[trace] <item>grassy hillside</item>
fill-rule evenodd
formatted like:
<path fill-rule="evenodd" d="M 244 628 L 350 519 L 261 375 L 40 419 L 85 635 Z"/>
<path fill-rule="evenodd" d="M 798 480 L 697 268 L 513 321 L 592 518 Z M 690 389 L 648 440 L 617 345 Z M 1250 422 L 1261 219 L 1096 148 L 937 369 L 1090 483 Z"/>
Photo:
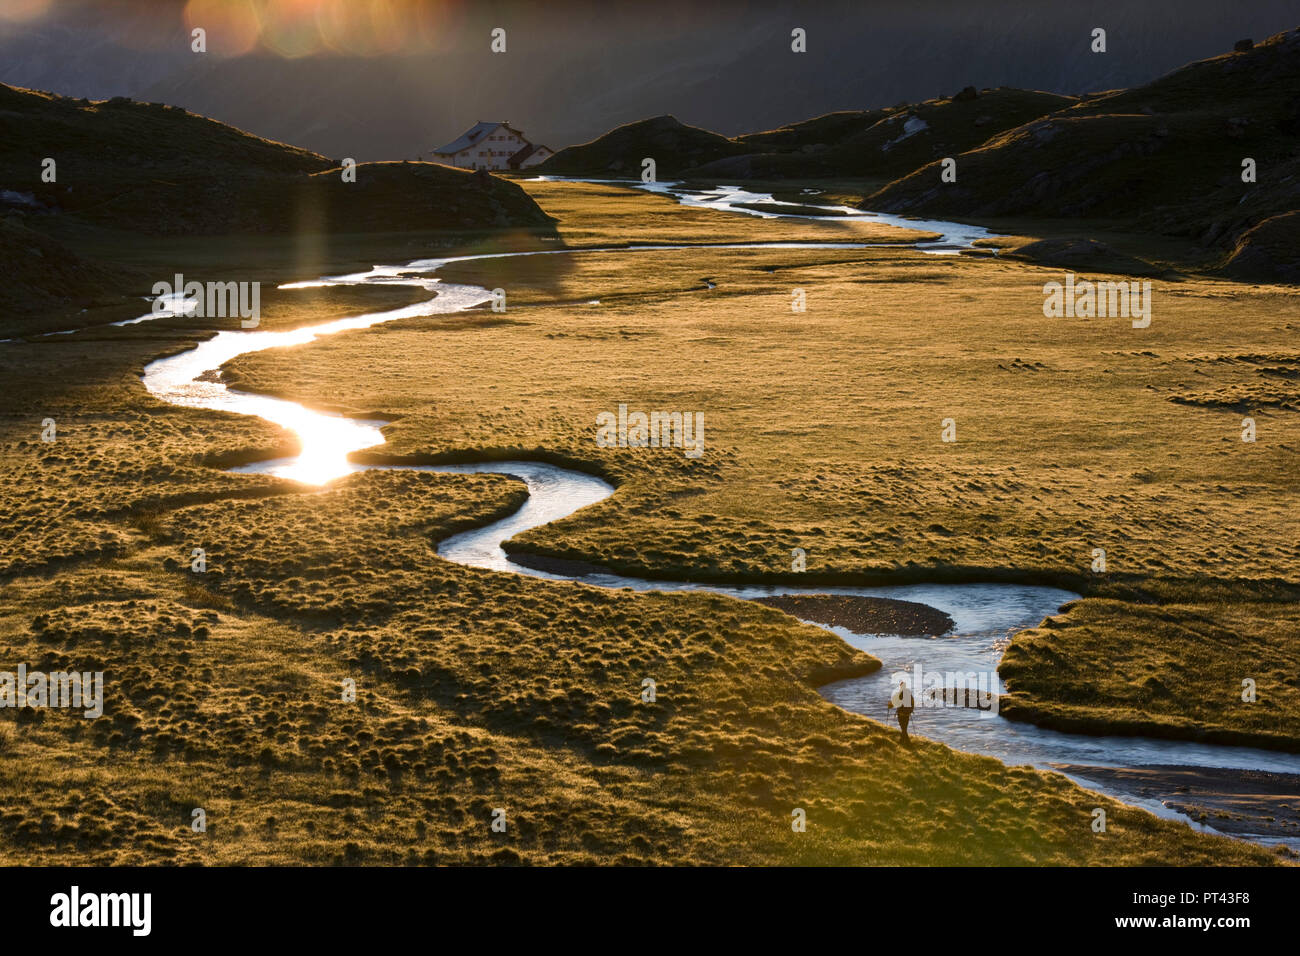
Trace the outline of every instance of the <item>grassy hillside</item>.
<path fill-rule="evenodd" d="M 0 85 L 0 191 L 0 211 L 9 221 L 0 240 L 5 249 L 18 248 L 19 279 L 0 286 L 0 308 L 11 314 L 30 314 L 123 294 L 144 295 L 150 283 L 138 281 L 125 290 L 123 271 L 105 262 L 82 261 L 80 245 L 107 230 L 121 237 L 117 245 L 133 245 L 133 236 L 256 235 L 318 235 L 372 231 L 441 230 L 461 232 L 510 229 L 548 230 L 550 221 L 516 184 L 494 177 L 427 163 L 368 163 L 357 166 L 355 182 L 344 182 L 340 161 L 260 138 L 181 109 L 120 99 L 95 102 Z M 43 182 L 44 159 L 54 159 L 55 182 Z M 70 248 L 62 251 L 50 243 L 57 240 Z"/>
<path fill-rule="evenodd" d="M 898 177 L 921 164 L 972 148 L 995 134 L 1074 103 L 1074 98 L 1047 93 L 1006 89 L 977 91 L 970 89 L 958 95 L 882 110 L 837 112 L 772 130 L 728 138 L 663 117 L 622 126 L 589 143 L 562 150 L 540 167 L 540 172 L 564 175 L 626 177 L 639 175 L 641 157 L 654 156 L 661 174 L 690 178 L 763 179 L 835 177 Z"/>
<path fill-rule="evenodd" d="M 839 141 L 868 129 L 890 114 L 888 109 L 859 111 L 839 111 L 766 131 L 735 136 L 735 141 L 750 147 L 755 153 L 780 150 L 807 150 L 821 148 L 830 143 Z"/>
<path fill-rule="evenodd" d="M 547 174 L 621 178 L 640 178 L 643 158 L 654 158 L 659 177 L 682 175 L 685 171 L 724 157 L 738 155 L 746 150 L 737 143 L 716 133 L 683 124 L 674 117 L 665 115 L 621 126 L 588 143 L 564 148 L 537 167 L 537 171 Z"/>
<path fill-rule="evenodd" d="M 1006 89 L 976 91 L 972 89 L 963 94 L 894 109 L 880 122 L 833 145 L 831 162 L 841 174 L 902 176 L 920 166 L 970 149 L 1004 131 L 1073 104 L 1074 98 L 1046 92 Z"/>
<path fill-rule="evenodd" d="M 379 163 L 359 165 L 355 184 L 342 182 L 340 161 L 260 138 L 178 108 L 119 99 L 92 102 L 0 85 L 0 177 L 4 188 L 33 196 L 39 207 L 18 206 L 39 226 L 42 213 L 68 216 L 120 230 L 168 234 L 289 231 L 300 227 L 305 214 L 317 228 L 335 230 L 383 227 L 392 230 L 446 226 L 546 225 L 547 219 L 516 185 L 493 177 L 475 177 L 465 171 L 425 163 Z M 57 162 L 57 182 L 41 182 L 42 161 L 47 156 Z"/>
<path fill-rule="evenodd" d="M 147 277 L 130 269 L 95 262 L 81 257 L 62 244 L 24 225 L 19 216 L 13 215 L 0 220 L 0 261 L 6 262 L 6 277 L 0 288 L 0 309 L 8 319 L 43 314 L 65 314 L 102 305 L 114 306 L 122 302 L 122 293 L 133 290 L 142 293 L 149 288 Z M 13 327 L 6 322 L 5 332 L 27 331 L 26 327 Z"/>
<path fill-rule="evenodd" d="M 1300 285 L 1300 210 L 1269 217 L 1241 233 L 1224 267 L 1224 272 L 1235 278 L 1251 281 L 1282 281 Z"/>
<path fill-rule="evenodd" d="M 1294 149 L 1300 124 L 1300 34 L 1299 30 L 1283 33 L 1249 49 L 1193 63 L 1143 87 L 1087 97 L 1074 106 L 1022 125 L 958 156 L 956 183 L 941 183 L 938 163 L 927 164 L 863 200 L 864 207 L 902 213 L 973 218 L 1024 216 L 1088 219 L 1123 219 L 1144 230 L 1192 237 L 1221 249 L 1226 260 L 1249 230 L 1300 205 L 1300 158 Z M 1288 218 L 1247 240 L 1268 245 L 1268 256 L 1248 256 L 1238 270 L 1276 281 L 1295 271 L 1300 242 L 1293 220 Z M 1243 159 L 1256 162 L 1257 182 L 1242 182 Z"/>
<path fill-rule="evenodd" d="M 1074 103 L 1074 98 L 1050 93 L 1009 89 L 982 90 L 967 89 L 962 94 L 865 113 L 833 114 L 789 127 L 738 138 L 741 142 L 766 147 L 762 152 L 708 164 L 692 171 L 692 175 L 704 177 L 736 175 L 746 178 L 864 177 L 890 179 L 907 174 L 921 165 L 968 150 L 999 133 Z"/>

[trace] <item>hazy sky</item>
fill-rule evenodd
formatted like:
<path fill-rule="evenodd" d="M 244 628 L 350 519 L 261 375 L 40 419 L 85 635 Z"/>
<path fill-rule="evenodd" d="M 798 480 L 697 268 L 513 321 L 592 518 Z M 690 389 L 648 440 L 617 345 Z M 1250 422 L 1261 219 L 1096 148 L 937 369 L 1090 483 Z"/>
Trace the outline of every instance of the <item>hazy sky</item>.
<path fill-rule="evenodd" d="M 1140 84 L 1189 61 L 1223 52 L 1243 36 L 1257 39 L 1298 26 L 1295 0 L 1131 0 L 1105 3 L 1047 0 L 911 0 L 795 3 L 680 0 L 503 3 L 419 2 L 412 0 L 101 0 L 0 0 L 0 82 L 95 98 L 122 95 L 179 105 L 270 137 L 338 156 L 409 159 L 453 138 L 478 119 L 506 119 L 553 148 L 587 140 L 621 123 L 664 113 L 729 135 L 771 127 L 838 109 L 860 109 L 949 94 L 965 86 L 1016 86 L 1072 93 Z M 1107 29 L 1107 53 L 1089 51 L 1091 30 Z M 790 51 L 790 30 L 807 30 L 807 53 Z M 506 53 L 491 53 L 491 30 L 506 29 Z M 206 30 L 207 53 L 191 51 L 192 28 Z"/>

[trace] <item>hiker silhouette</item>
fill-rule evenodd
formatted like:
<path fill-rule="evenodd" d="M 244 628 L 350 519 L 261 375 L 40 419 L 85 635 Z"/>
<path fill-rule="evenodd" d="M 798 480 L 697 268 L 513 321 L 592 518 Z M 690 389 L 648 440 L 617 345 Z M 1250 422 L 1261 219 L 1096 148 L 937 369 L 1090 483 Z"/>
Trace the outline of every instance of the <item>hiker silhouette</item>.
<path fill-rule="evenodd" d="M 891 696 L 888 706 L 896 711 L 901 733 L 901 743 L 906 746 L 912 746 L 908 732 L 908 725 L 914 709 L 914 699 L 906 681 L 901 681 Z"/>

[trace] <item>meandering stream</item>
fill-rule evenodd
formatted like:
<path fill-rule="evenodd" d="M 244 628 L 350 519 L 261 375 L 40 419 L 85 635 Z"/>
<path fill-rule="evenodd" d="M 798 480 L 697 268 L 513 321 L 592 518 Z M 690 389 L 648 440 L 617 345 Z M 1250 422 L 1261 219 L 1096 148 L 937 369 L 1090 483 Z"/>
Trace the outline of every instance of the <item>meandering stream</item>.
<path fill-rule="evenodd" d="M 448 538 L 437 547 L 440 557 L 466 566 L 601 587 L 667 591 L 706 590 L 744 599 L 773 595 L 808 593 L 884 597 L 920 602 L 947 612 L 957 624 L 953 633 L 936 638 L 857 634 L 843 627 L 827 628 L 885 663 L 876 673 L 823 687 L 825 698 L 848 710 L 886 721 L 892 674 L 919 666 L 926 672 L 993 672 L 1014 632 L 1035 625 L 1078 595 L 1056 588 L 998 584 L 922 584 L 892 587 L 734 587 L 646 580 L 605 573 L 574 575 L 539 571 L 511 562 L 501 544 L 525 530 L 555 522 L 614 493 L 613 487 L 595 476 L 538 462 L 512 461 L 463 465 L 414 467 L 410 470 L 446 473 L 486 472 L 514 475 L 526 482 L 530 497 L 516 513 L 489 525 Z M 297 434 L 303 450 L 296 456 L 253 463 L 234 471 L 268 473 L 317 486 L 368 467 L 348 460 L 349 453 L 383 444 L 382 421 L 361 421 L 312 410 L 292 401 L 230 390 L 211 372 L 237 356 L 271 348 L 306 344 L 316 338 L 404 318 L 462 312 L 491 301 L 488 289 L 439 281 L 434 274 L 449 262 L 518 256 L 687 251 L 700 246 L 637 246 L 614 249 L 556 250 L 429 259 L 291 284 L 284 289 L 326 285 L 401 284 L 427 289 L 431 298 L 410 306 L 343 319 L 291 331 L 225 331 L 185 352 L 151 362 L 142 379 L 149 392 L 165 402 L 261 417 Z M 1163 765 L 1247 769 L 1300 774 L 1300 756 L 1263 750 L 1131 737 L 1096 737 L 1065 734 L 1011 721 L 975 709 L 918 707 L 912 722 L 912 733 L 1011 763 L 1047 768 L 1060 763 L 1135 768 Z M 945 253 L 988 234 L 974 226 L 900 220 L 900 224 L 940 232 L 945 241 L 917 246 Z M 693 191 L 682 201 L 724 209 L 738 202 L 773 202 L 772 197 L 725 188 L 712 197 Z M 1156 800 L 1137 798 L 1132 791 L 1081 779 L 1086 786 L 1163 815 L 1186 819 Z M 756 243 L 709 246 L 704 248 L 858 248 L 867 243 Z M 1263 842 L 1281 842 L 1277 837 L 1258 837 Z"/>

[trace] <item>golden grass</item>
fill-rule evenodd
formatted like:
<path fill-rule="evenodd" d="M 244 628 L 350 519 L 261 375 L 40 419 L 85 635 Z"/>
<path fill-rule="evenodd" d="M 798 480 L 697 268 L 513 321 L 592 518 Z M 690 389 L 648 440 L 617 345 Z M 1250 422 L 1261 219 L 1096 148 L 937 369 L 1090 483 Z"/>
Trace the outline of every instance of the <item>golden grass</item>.
<path fill-rule="evenodd" d="M 101 722 L 55 712 L 13 728 L 0 769 L 0 862 L 483 863 L 519 862 L 1025 864 L 1257 863 L 1275 858 L 1260 848 L 1202 835 L 1082 790 L 1064 779 L 923 742 L 906 752 L 880 724 L 835 709 L 814 691 L 811 676 L 872 666 L 833 635 L 766 608 L 717 596 L 615 592 L 462 569 L 435 557 L 437 538 L 518 505 L 519 484 L 502 477 L 364 473 L 317 493 L 206 468 L 207 456 L 282 446 L 284 436 L 262 423 L 157 405 L 135 379 L 142 362 L 193 333 L 144 328 L 22 347 L 23 386 L 7 411 L 2 454 L 9 574 L 0 586 L 0 664 L 105 669 L 110 703 Z M 422 458 L 448 452 L 549 450 L 604 470 L 621 485 L 613 499 L 526 539 L 530 549 L 669 574 L 778 575 L 795 545 L 808 548 L 810 576 L 1083 576 L 1092 546 L 1107 546 L 1114 580 L 1094 585 L 1105 600 L 1134 602 L 1165 580 L 1223 579 L 1214 613 L 1239 600 L 1234 582 L 1292 572 L 1291 432 L 1287 412 L 1260 410 L 1261 442 L 1239 451 L 1232 414 L 1170 401 L 1206 375 L 1254 376 L 1252 367 L 1210 360 L 1222 351 L 1286 350 L 1287 305 L 1280 293 L 1195 282 L 1156 297 L 1156 321 L 1143 335 L 1114 323 L 1041 319 L 1042 270 L 996 262 L 934 259 L 895 249 L 537 256 L 510 291 L 508 315 L 414 320 L 235 362 L 241 381 L 324 404 L 399 415 L 383 452 Z M 643 241 L 670 212 L 660 198 L 623 193 L 627 213 L 607 216 L 602 188 L 530 184 L 569 242 Z M 705 456 L 596 448 L 595 415 L 622 403 L 705 412 Z M 691 214 L 680 241 L 715 241 L 842 228 Z M 36 440 L 47 408 L 70 423 L 52 447 Z M 185 570 L 192 546 L 210 550 L 206 575 Z M 959 443 L 939 443 L 939 419 L 957 417 Z M 789 313 L 792 287 L 809 291 L 808 313 Z M 193 807 L 208 810 L 208 834 L 189 830 Z M 490 832 L 492 808 L 507 808 L 508 833 Z M 340 701 L 342 679 L 358 680 L 358 704 Z M 658 682 L 656 705 L 639 700 L 645 676 Z M 1109 813 L 1107 834 L 1090 830 L 1096 806 Z M 792 809 L 808 811 L 807 833 L 790 830 Z M 1274 660 L 1273 636 L 1262 634 L 1260 660 Z"/>
<path fill-rule="evenodd" d="M 344 480 L 329 491 L 244 503 L 219 502 L 171 512 L 159 540 L 113 567 L 10 582 L 6 590 L 2 659 L 105 670 L 109 693 L 105 720 L 89 722 L 61 712 L 19 726 L 1 787 L 5 862 L 204 863 L 818 863 L 981 864 L 1266 862 L 1264 850 L 1193 832 L 1080 790 L 1064 779 L 927 744 L 902 751 L 888 729 L 828 705 L 807 682 L 812 669 L 867 663 L 832 635 L 759 606 L 710 595 L 639 594 L 551 584 L 451 566 L 434 556 L 432 543 L 458 524 L 517 504 L 518 486 L 503 478 L 371 473 Z M 209 570 L 194 576 L 183 563 L 194 540 L 211 543 Z M 223 611 L 193 599 L 196 586 L 230 602 Z M 1108 810 L 1107 834 L 1091 832 L 1092 808 Z M 207 812 L 208 834 L 188 828 L 196 806 Z M 653 706 L 639 698 L 646 675 L 659 685 Z M 504 807 L 510 829 L 492 833 L 491 813 Z M 342 680 L 356 680 L 357 703 L 342 702 Z M 808 813 L 807 833 L 789 827 L 796 807 Z"/>
<path fill-rule="evenodd" d="M 681 206 L 675 199 L 617 185 L 592 183 L 543 182 L 521 177 L 517 181 L 550 216 L 560 218 L 559 241 L 566 246 L 595 246 L 599 245 L 810 241 L 817 242 L 910 242 L 935 234 L 860 220 L 841 221 L 776 219 L 737 214 L 722 214 L 707 209 Z"/>
<path fill-rule="evenodd" d="M 1129 602 L 1196 604 L 1235 609 L 1217 626 L 1220 652 L 1205 656 L 1179 640 L 1146 634 L 1139 612 L 1107 625 L 1079 663 L 1111 691 L 1075 698 L 1044 669 L 1035 680 L 1022 668 L 1011 685 L 1018 697 L 1033 684 L 1034 712 L 1085 707 L 1098 717 L 1149 676 L 1139 659 L 1094 672 L 1106 642 L 1149 641 L 1198 677 L 1167 675 L 1171 694 L 1150 702 L 1148 720 L 1186 733 L 1189 718 L 1273 737 L 1300 738 L 1300 697 L 1281 667 L 1291 653 L 1281 628 L 1233 642 L 1233 619 L 1289 613 L 1300 552 L 1297 540 L 1295 381 L 1300 359 L 1292 341 L 1300 312 L 1285 289 L 1197 279 L 1155 283 L 1152 327 L 1134 330 L 1127 319 L 1045 319 L 1041 285 L 1061 272 L 1023 264 L 876 249 L 651 252 L 538 257 L 451 265 L 440 276 L 507 288 L 509 323 L 471 329 L 417 320 L 323 343 L 302 354 L 263 352 L 232 363 L 244 387 L 265 387 L 310 403 L 326 395 L 346 409 L 348 370 L 363 368 L 362 355 L 385 355 L 385 380 L 357 376 L 355 407 L 381 408 L 400 419 L 386 430 L 385 454 L 420 456 L 481 448 L 550 449 L 609 474 L 622 485 L 616 497 L 520 541 L 529 550 L 650 574 L 728 578 L 783 574 L 794 546 L 808 550 L 809 572 L 826 580 L 1011 579 L 1057 583 Z M 700 411 L 705 414 L 707 452 L 693 462 L 676 450 L 600 449 L 595 444 L 595 416 L 622 403 L 633 408 Z M 1229 690 L 1253 676 L 1269 706 L 1236 707 Z M 576 199 L 552 215 L 600 221 Z M 808 292 L 808 312 L 790 312 L 793 288 Z M 1256 419 L 1258 441 L 1241 442 L 1242 418 Z M 1090 571 L 1096 547 L 1107 552 L 1107 574 Z M 940 441 L 945 418 L 957 421 L 957 443 Z"/>

